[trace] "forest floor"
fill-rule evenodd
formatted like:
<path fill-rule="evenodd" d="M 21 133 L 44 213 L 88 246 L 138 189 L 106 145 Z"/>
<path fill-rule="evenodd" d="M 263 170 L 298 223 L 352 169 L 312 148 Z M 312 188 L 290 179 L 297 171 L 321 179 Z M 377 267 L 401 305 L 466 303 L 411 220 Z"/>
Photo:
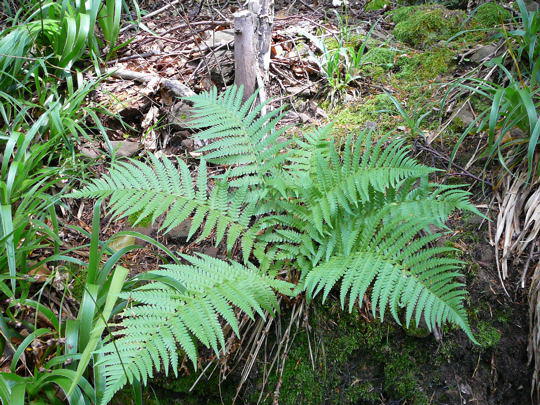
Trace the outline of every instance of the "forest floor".
<path fill-rule="evenodd" d="M 330 304 L 282 301 L 282 312 L 276 320 L 256 323 L 244 341 L 246 350 L 231 350 L 228 357 L 217 362 L 210 353 L 201 373 L 185 365 L 184 376 L 177 380 L 161 377 L 150 383 L 146 396 L 150 402 L 177 404 L 228 404 L 232 402 L 250 404 L 474 404 L 529 405 L 531 372 L 527 359 L 528 309 L 526 290 L 520 286 L 521 273 L 516 269 L 501 283 L 492 240 L 492 222 L 472 216 L 452 217 L 451 233 L 437 243 L 456 247 L 466 265 L 464 270 L 470 320 L 480 344 L 474 346 L 459 329 L 445 328 L 438 339 L 423 329 L 402 329 L 390 321 L 377 322 L 366 309 L 346 314 Z M 424 163 L 442 169 L 434 181 L 469 185 L 475 203 L 486 215 L 493 217 L 493 195 L 482 179 L 482 164 L 468 165 L 482 139 L 471 136 L 458 152 L 455 165 L 448 165 L 451 153 L 461 132 L 484 106 L 482 100 L 473 98 L 465 104 L 453 87 L 455 80 L 472 72 L 482 78 L 490 71 L 483 63 L 498 53 L 502 45 L 489 31 L 458 36 L 453 24 L 477 18 L 476 24 L 491 24 L 490 15 L 480 17 L 438 6 L 412 9 L 409 32 L 395 32 L 397 14 L 389 2 L 373 0 L 368 6 L 352 4 L 347 7 L 332 7 L 330 2 L 277 1 L 268 89 L 271 108 L 286 106 L 284 123 L 291 126 L 286 136 L 296 137 L 308 130 L 334 121 L 336 137 L 368 129 L 408 139 L 414 155 Z M 228 1 L 207 6 L 205 2 L 183 2 L 143 21 L 142 29 L 128 28 L 121 35 L 127 43 L 107 65 L 111 70 L 132 71 L 147 74 L 143 82 L 120 78 L 114 73 L 102 82 L 90 100 L 120 115 L 121 119 L 104 116 L 109 141 L 88 141 L 79 150 L 85 157 L 103 162 L 88 167 L 95 175 L 107 169 L 107 142 L 111 142 L 119 157 L 135 157 L 150 152 L 157 155 L 178 156 L 193 164 L 197 147 L 188 128 L 189 106 L 166 90 L 159 78 L 177 80 L 196 92 L 225 87 L 234 83 L 231 16 L 237 9 Z M 347 46 L 357 50 L 367 40 L 360 77 L 339 89 L 330 89 L 320 70 L 320 47 L 312 38 L 321 38 L 325 47 Z M 134 229 L 157 238 L 179 253 L 198 251 L 217 257 L 222 254 L 215 248 L 186 241 L 186 228 L 161 237 L 152 226 L 131 225 L 129 219 L 119 222 L 102 219 L 103 239 L 123 230 Z M 142 249 L 125 255 L 125 265 L 134 273 L 156 268 L 158 256 L 149 244 Z M 92 201 L 68 201 L 65 221 L 91 231 Z M 431 29 L 420 17 L 438 18 L 445 29 Z M 63 238 L 73 247 L 85 241 L 79 235 L 66 233 Z M 147 12 L 160 9 L 166 2 L 140 3 Z M 408 123 L 387 94 L 392 94 L 411 118 Z M 117 241 L 117 249 L 135 242 L 129 238 Z M 115 403 L 127 404 L 127 397 L 120 395 Z M 255 345 L 261 335 L 266 338 L 261 346 Z M 431 142 L 417 142 L 420 137 Z"/>
<path fill-rule="evenodd" d="M 186 369 L 187 376 L 176 381 L 164 379 L 154 382 L 148 396 L 178 404 L 230 403 L 236 395 L 238 403 L 321 404 L 529 404 L 530 370 L 527 364 L 527 341 L 528 325 L 526 295 L 516 279 L 506 280 L 504 289 L 498 274 L 488 221 L 471 217 L 453 219 L 452 234 L 440 244 L 450 244 L 461 251 L 470 298 L 470 317 L 481 346 L 472 345 L 460 331 L 446 330 L 438 341 L 424 330 L 402 330 L 390 322 L 378 323 L 366 313 L 342 314 L 330 305 L 316 304 L 299 309 L 299 303 L 284 304 L 280 319 L 264 329 L 268 339 L 245 378 L 245 354 L 205 369 L 202 375 Z M 287 104 L 286 123 L 293 126 L 287 136 L 301 136 L 302 131 L 334 121 L 338 136 L 368 128 L 408 137 L 418 158 L 430 165 L 446 169 L 453 144 L 481 101 L 473 100 L 452 120 L 448 120 L 459 107 L 457 100 L 447 104 L 442 112 L 439 103 L 455 79 L 473 70 L 483 73 L 482 62 L 497 52 L 499 45 L 489 34 L 446 41 L 456 32 L 409 32 L 396 41 L 392 16 L 387 6 L 369 11 L 351 6 L 346 11 L 296 2 L 291 5 L 277 2 L 268 90 L 272 108 Z M 196 92 L 233 83 L 232 30 L 228 22 L 235 8 L 230 5 L 198 8 L 195 2 L 192 6 L 177 6 L 144 21 L 145 30 L 123 32 L 124 40 L 129 41 L 109 67 L 178 80 Z M 110 141 L 119 141 L 119 155 L 130 156 L 147 152 L 193 158 L 196 147 L 185 124 L 189 118 L 189 107 L 161 88 L 157 80 L 140 83 L 111 77 L 102 83 L 93 100 L 119 113 L 127 127 L 109 119 Z M 369 36 L 361 78 L 328 98 L 328 89 L 314 55 L 319 50 L 306 33 L 321 36 L 329 48 L 342 42 L 357 49 L 375 24 Z M 440 175 L 439 181 L 469 183 L 477 205 L 487 211 L 491 201 L 490 189 L 474 178 L 481 175 L 478 167 L 463 169 L 480 140 L 472 140 L 458 153 L 459 168 L 454 167 Z M 155 256 L 148 247 L 128 257 L 133 272 L 155 267 Z M 214 248 L 187 244 L 181 230 L 167 239 L 180 252 L 200 251 L 218 256 Z M 415 120 L 427 114 L 416 129 L 407 125 L 385 93 L 393 94 Z M 78 221 L 90 226 L 91 204 L 78 209 Z M 429 149 L 415 143 L 416 130 L 433 139 Z M 103 145 L 89 144 L 81 151 L 91 157 L 98 156 Z M 462 11 L 441 10 L 457 19 L 467 18 Z M 126 222 L 108 229 L 109 236 L 130 224 Z M 136 228 L 156 236 L 152 227 Z M 162 4 L 145 5 L 147 10 L 158 9 Z M 430 38 L 430 47 L 421 45 L 424 38 Z M 275 351 L 280 344 L 289 350 Z"/>

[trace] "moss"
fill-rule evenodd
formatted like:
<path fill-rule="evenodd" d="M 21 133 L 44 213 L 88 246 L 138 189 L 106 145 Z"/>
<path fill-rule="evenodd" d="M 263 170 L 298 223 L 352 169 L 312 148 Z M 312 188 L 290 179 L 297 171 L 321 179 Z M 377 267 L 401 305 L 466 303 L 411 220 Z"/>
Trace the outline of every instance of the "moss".
<path fill-rule="evenodd" d="M 343 34 L 337 38 L 332 36 L 326 37 L 323 39 L 324 45 L 328 51 L 343 48 L 350 48 L 354 50 L 358 49 L 366 39 L 365 35 L 355 33 L 351 31 Z M 372 42 L 368 40 L 368 45 Z"/>
<path fill-rule="evenodd" d="M 177 378 L 160 376 L 152 380 L 150 389 L 144 390 L 144 403 L 150 405 L 155 404 L 200 405 L 219 405 L 225 403 L 232 403 L 235 393 L 235 388 L 234 384 L 220 384 L 220 380 L 219 373 L 209 373 L 200 379 L 200 372 L 196 372 L 192 370 L 190 375 L 182 375 Z M 130 388 L 124 388 L 115 398 L 113 405 L 118 404 L 132 404 L 131 400 L 132 394 Z"/>
<path fill-rule="evenodd" d="M 414 6 L 399 8 L 394 11 L 392 16 L 396 25 L 393 31 L 395 38 L 400 41 L 413 47 L 422 49 L 439 41 L 448 39 L 460 30 L 461 23 L 464 17 L 464 13 L 459 11 L 451 11 L 442 6 L 431 5 L 427 6 Z"/>
<path fill-rule="evenodd" d="M 440 345 L 434 358 L 434 365 L 438 366 L 449 363 L 454 360 L 455 355 L 459 352 L 460 347 L 458 343 L 449 339 L 444 339 Z"/>
<path fill-rule="evenodd" d="M 413 55 L 408 57 L 404 56 L 398 60 L 397 64 L 400 68 L 400 72 L 396 76 L 400 79 L 408 81 L 417 81 L 434 79 L 441 75 L 450 71 L 453 65 L 454 52 L 448 48 L 442 47 L 433 50 Z"/>
<path fill-rule="evenodd" d="M 389 98 L 384 94 L 380 94 L 369 98 L 363 103 L 359 103 L 345 108 L 335 109 L 328 114 L 334 122 L 335 134 L 339 136 L 364 129 L 372 124 L 376 125 L 376 131 L 380 132 L 384 132 L 394 127 L 396 120 L 393 114 L 397 113 L 395 107 Z"/>
<path fill-rule="evenodd" d="M 488 322 L 484 321 L 480 321 L 477 325 L 477 330 L 475 336 L 481 348 L 491 348 L 495 346 L 499 343 L 501 338 L 501 334 L 499 330 L 493 326 Z"/>
<path fill-rule="evenodd" d="M 499 25 L 505 21 L 511 18 L 511 13 L 500 5 L 493 2 L 489 2 L 483 4 L 477 8 L 471 19 L 470 23 L 471 27 L 478 28 L 490 28 L 495 27 Z"/>
<path fill-rule="evenodd" d="M 390 4 L 389 0 L 371 0 L 365 7 L 365 11 L 370 11 L 379 10 L 384 8 Z"/>
<path fill-rule="evenodd" d="M 421 385 L 422 367 L 431 362 L 430 347 L 426 348 L 426 341 L 408 337 L 392 322 L 366 321 L 359 312 L 343 313 L 337 304 L 315 305 L 314 313 L 310 316 L 311 332 L 309 340 L 304 330 L 297 334 L 287 358 L 281 379 L 271 374 L 266 404 L 270 404 L 277 382 L 281 384 L 279 392 L 279 403 L 285 405 L 318 405 L 323 403 L 356 404 L 380 404 L 383 397 L 387 400 L 399 400 L 409 404 L 423 405 L 429 403 L 427 395 L 422 391 Z"/>
<path fill-rule="evenodd" d="M 142 213 L 142 211 L 135 213 L 128 216 L 128 222 L 131 226 L 136 225 L 140 227 L 147 227 L 151 225 L 152 223 L 152 216 L 150 215 L 141 219 L 142 220 L 138 221 L 139 217 Z"/>
<path fill-rule="evenodd" d="M 364 75 L 377 79 L 385 73 L 393 68 L 396 56 L 399 53 L 395 50 L 383 47 L 377 47 L 371 49 L 365 53 L 361 70 Z"/>
<path fill-rule="evenodd" d="M 431 334 L 427 328 L 418 327 L 412 326 L 409 327 L 405 329 L 405 333 L 409 336 L 419 338 L 423 338 L 427 337 Z"/>
<path fill-rule="evenodd" d="M 429 398 L 426 394 L 418 389 L 418 381 L 415 375 L 417 369 L 417 365 L 413 358 L 407 353 L 401 353 L 395 355 L 392 361 L 388 362 L 384 368 L 385 376 L 384 386 L 387 393 L 391 398 L 396 399 L 407 398 L 409 403 L 416 405 L 426 405 L 430 403 Z"/>

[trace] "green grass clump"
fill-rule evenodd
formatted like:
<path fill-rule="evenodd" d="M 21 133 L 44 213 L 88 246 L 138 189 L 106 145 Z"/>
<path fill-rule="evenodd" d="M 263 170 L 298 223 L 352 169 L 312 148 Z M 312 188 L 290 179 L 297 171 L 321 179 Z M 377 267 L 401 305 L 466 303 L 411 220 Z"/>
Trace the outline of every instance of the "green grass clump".
<path fill-rule="evenodd" d="M 507 10 L 498 4 L 491 2 L 486 3 L 478 7 L 471 19 L 471 25 L 477 28 L 488 28 L 495 27 L 499 25 L 507 20 L 511 18 L 511 13 Z"/>
<path fill-rule="evenodd" d="M 447 48 L 438 48 L 431 51 L 426 52 L 413 55 L 409 57 L 404 57 L 399 59 L 398 64 L 400 71 L 397 75 L 398 78 L 408 81 L 414 81 L 434 79 L 442 74 L 449 72 L 452 68 L 453 62 L 454 52 Z"/>
<path fill-rule="evenodd" d="M 389 1 L 387 0 L 372 0 L 365 6 L 365 10 L 368 11 L 373 11 L 382 9 L 386 6 L 389 5 Z"/>
<path fill-rule="evenodd" d="M 398 8 L 392 14 L 393 20 L 396 24 L 393 33 L 396 39 L 410 46 L 421 49 L 425 48 L 439 41 L 448 39 L 459 31 L 464 17 L 464 13 L 460 11 L 453 11 L 449 10 L 444 7 L 435 5 L 427 6 L 413 6 Z"/>

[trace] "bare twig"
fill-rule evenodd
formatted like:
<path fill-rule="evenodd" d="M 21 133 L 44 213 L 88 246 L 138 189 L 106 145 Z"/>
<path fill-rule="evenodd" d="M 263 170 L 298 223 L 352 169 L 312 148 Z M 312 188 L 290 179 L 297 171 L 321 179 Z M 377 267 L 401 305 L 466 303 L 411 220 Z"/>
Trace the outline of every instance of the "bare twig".
<path fill-rule="evenodd" d="M 184 0 L 175 0 L 171 2 L 164 6 L 159 9 L 147 14 L 141 18 L 141 20 L 145 20 L 149 18 L 153 17 L 157 15 L 182 2 Z M 124 32 L 137 26 L 136 24 L 130 24 L 130 25 L 123 27 L 120 31 L 120 33 Z"/>

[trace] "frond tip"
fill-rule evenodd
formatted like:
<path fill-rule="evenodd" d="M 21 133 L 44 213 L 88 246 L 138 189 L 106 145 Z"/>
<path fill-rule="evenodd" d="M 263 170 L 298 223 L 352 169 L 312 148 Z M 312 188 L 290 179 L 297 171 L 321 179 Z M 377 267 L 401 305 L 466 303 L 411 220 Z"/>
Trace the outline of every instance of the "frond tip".
<path fill-rule="evenodd" d="M 101 403 L 106 404 L 126 383 L 136 381 L 146 384 L 148 378 L 153 376 L 154 370 L 168 372 L 171 367 L 176 376 L 179 362 L 178 345 L 197 367 L 197 341 L 218 353 L 225 348 L 225 339 L 220 320 L 225 320 L 235 333 L 239 335 L 239 327 L 234 308 L 238 308 L 252 319 L 256 313 L 264 318 L 266 313 L 273 313 L 279 308 L 273 288 L 286 293 L 292 288 L 289 284 L 264 275 L 252 266 L 246 267 L 234 262 L 227 262 L 201 254 L 196 257 L 183 255 L 188 265 L 164 265 L 161 270 L 150 272 L 156 280 L 122 295 L 134 303 L 126 308 L 119 330 L 113 333 L 119 338 L 105 345 L 100 352 L 104 354 L 100 363 L 105 371 L 106 389 Z"/>

